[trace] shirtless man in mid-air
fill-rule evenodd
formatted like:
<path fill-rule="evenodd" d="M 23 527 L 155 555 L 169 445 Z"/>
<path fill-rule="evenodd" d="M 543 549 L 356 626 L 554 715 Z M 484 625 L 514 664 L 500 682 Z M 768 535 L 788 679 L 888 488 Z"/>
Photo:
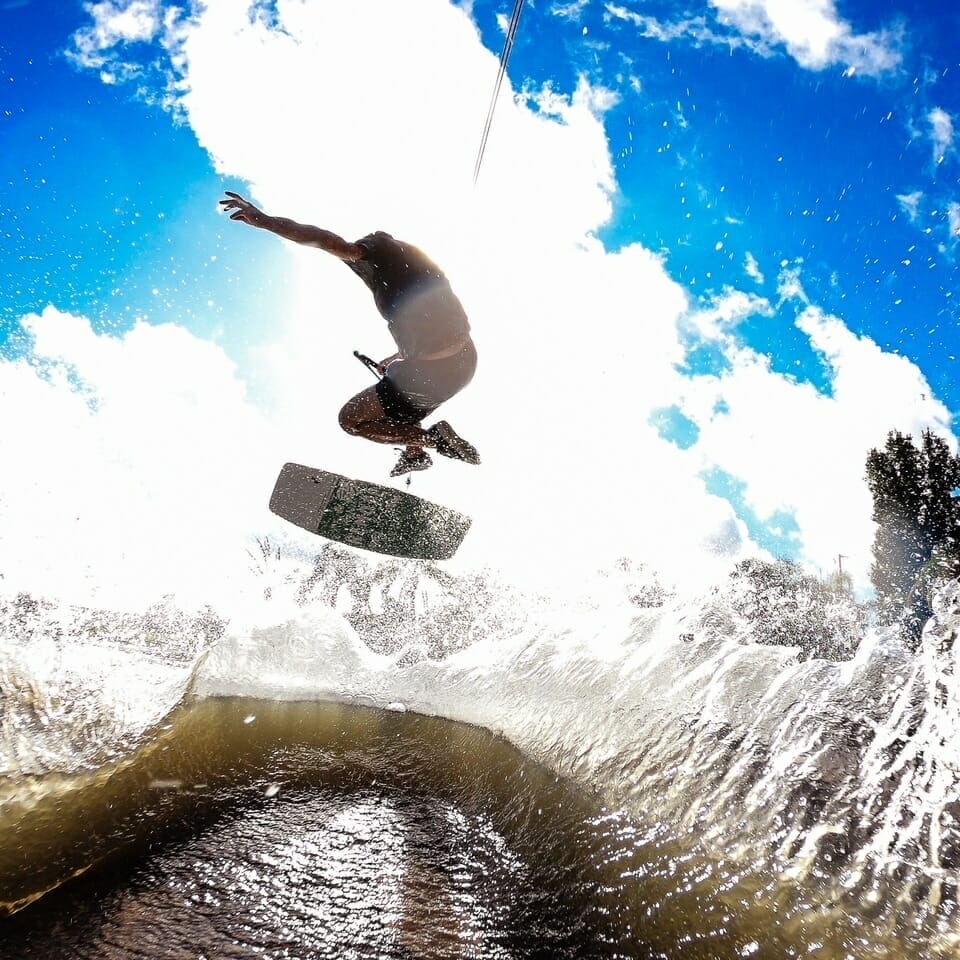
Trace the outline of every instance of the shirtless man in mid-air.
<path fill-rule="evenodd" d="M 427 447 L 443 456 L 479 465 L 480 457 L 475 447 L 457 435 L 448 422 L 441 420 L 425 430 L 420 423 L 471 381 L 478 361 L 466 314 L 443 272 L 419 249 L 379 230 L 352 243 L 327 230 L 266 214 L 237 193 L 228 191 L 220 204 L 235 219 L 304 245 L 315 247 L 339 258 L 368 286 L 399 350 L 376 365 L 382 376 L 378 383 L 356 394 L 341 409 L 338 422 L 347 433 L 381 443 L 405 445 L 391 477 L 429 468 L 432 463 Z"/>

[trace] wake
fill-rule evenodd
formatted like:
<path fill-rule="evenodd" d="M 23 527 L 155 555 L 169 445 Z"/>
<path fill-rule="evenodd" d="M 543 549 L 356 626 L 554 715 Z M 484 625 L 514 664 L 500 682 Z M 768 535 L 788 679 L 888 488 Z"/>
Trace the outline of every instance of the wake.
<path fill-rule="evenodd" d="M 625 811 L 636 825 L 638 845 L 681 845 L 786 899 L 791 917 L 810 909 L 871 917 L 931 941 L 955 943 L 950 925 L 957 908 L 956 868 L 960 863 L 960 759 L 960 701 L 955 666 L 960 613 L 960 583 L 942 587 L 916 653 L 907 648 L 893 629 L 866 629 L 846 661 L 809 655 L 796 646 L 769 645 L 769 623 L 757 627 L 742 617 L 742 595 L 729 584 L 693 601 L 670 594 L 643 568 L 607 571 L 578 598 L 525 595 L 484 570 L 454 574 L 407 561 L 375 562 L 331 548 L 307 563 L 286 561 L 267 543 L 257 557 L 263 596 L 250 623 L 226 622 L 210 610 L 187 614 L 163 603 L 141 615 L 119 615 L 45 604 L 22 597 L 4 602 L 0 678 L 4 693 L 0 767 L 8 788 L 23 776 L 73 775 L 115 762 L 152 738 L 174 708 L 191 700 L 225 696 L 273 700 L 327 700 L 415 712 L 479 726 L 507 739 L 531 759 L 595 792 L 610 808 Z M 835 624 L 824 623 L 824 645 L 835 639 Z"/>

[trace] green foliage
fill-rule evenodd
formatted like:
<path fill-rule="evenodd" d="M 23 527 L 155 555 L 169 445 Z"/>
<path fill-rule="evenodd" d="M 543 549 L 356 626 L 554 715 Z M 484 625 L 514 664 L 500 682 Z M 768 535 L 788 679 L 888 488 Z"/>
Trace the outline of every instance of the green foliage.
<path fill-rule="evenodd" d="M 750 626 L 748 639 L 761 644 L 800 647 L 805 657 L 842 660 L 851 658 L 867 625 L 867 608 L 853 599 L 847 575 L 834 575 L 826 583 L 804 572 L 795 562 L 782 559 L 772 562 L 751 559 L 738 563 L 731 575 L 732 605 L 735 613 Z"/>
<path fill-rule="evenodd" d="M 960 459 L 951 453 L 945 441 L 928 431 L 923 432 L 919 447 L 914 444 L 911 435 L 889 432 L 884 450 L 871 449 L 866 460 L 866 478 L 874 500 L 873 519 L 877 525 L 873 548 L 874 561 L 871 568 L 871 581 L 876 591 L 878 621 L 885 625 L 901 623 L 908 636 L 916 640 L 931 612 L 930 593 L 935 584 L 950 576 L 956 576 L 960 554 L 960 501 L 951 494 L 960 484 Z"/>

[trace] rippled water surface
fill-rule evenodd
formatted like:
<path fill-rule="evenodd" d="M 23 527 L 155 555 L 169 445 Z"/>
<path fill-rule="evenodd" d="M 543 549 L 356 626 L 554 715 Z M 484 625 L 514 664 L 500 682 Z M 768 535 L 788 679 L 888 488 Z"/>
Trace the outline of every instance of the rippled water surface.
<path fill-rule="evenodd" d="M 82 776 L 36 780 L 31 797 L 3 805 L 4 849 L 4 898 L 8 906 L 62 885 L 1 922 L 0 957 L 239 957 L 512 957 L 783 956 L 791 952 L 779 937 L 768 952 L 743 925 L 722 885 L 723 871 L 640 836 L 628 817 L 605 809 L 596 797 L 523 758 L 505 742 L 474 728 L 413 715 L 338 705 L 225 699 L 203 701 L 181 709 L 154 741 L 123 763 Z"/>
<path fill-rule="evenodd" d="M 406 612 L 411 637 L 389 648 L 396 627 L 388 609 L 348 623 L 329 603 L 298 604 L 264 625 L 232 630 L 163 610 L 129 618 L 51 607 L 10 606 L 0 669 L 0 957 L 339 957 L 773 958 L 948 960 L 959 953 L 956 870 L 958 861 L 956 640 L 960 626 L 960 588 L 944 594 L 915 654 L 889 634 L 870 633 L 850 661 L 802 660 L 794 649 L 759 645 L 719 598 L 699 605 L 524 608 L 513 618 L 432 604 Z M 355 594 L 376 592 L 360 577 Z"/>
<path fill-rule="evenodd" d="M 36 783 L 33 801 L 20 804 L 20 822 L 11 823 L 8 797 L 4 834 L 18 838 L 4 853 L 7 903 L 39 893 L 41 876 L 54 883 L 82 870 L 83 874 L 4 922 L 2 956 L 105 957 L 576 956 L 613 947 L 620 936 L 605 912 L 602 864 L 590 864 L 589 835 L 580 836 L 591 798 L 522 759 L 507 744 L 479 731 L 440 721 L 355 707 L 224 700 L 199 703 L 180 711 L 157 741 L 118 767 L 73 779 Z"/>

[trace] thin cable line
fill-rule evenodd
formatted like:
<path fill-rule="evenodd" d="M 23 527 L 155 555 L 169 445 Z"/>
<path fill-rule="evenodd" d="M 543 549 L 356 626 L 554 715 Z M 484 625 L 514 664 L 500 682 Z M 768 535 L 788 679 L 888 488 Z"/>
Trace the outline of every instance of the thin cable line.
<path fill-rule="evenodd" d="M 473 182 L 477 183 L 478 178 L 503 79 L 514 43 L 521 13 L 524 5 L 524 0 L 516 0 L 504 47 L 500 57 L 498 73 L 482 136 L 474 171 Z"/>

